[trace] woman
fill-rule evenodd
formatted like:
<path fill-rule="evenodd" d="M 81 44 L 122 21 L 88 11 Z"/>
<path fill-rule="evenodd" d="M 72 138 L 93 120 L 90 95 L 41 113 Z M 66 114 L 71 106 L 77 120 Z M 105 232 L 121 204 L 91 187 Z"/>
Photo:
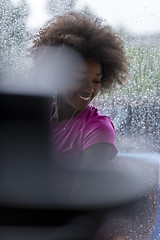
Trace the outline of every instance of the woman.
<path fill-rule="evenodd" d="M 115 134 L 113 125 L 109 118 L 100 114 L 97 109 L 89 105 L 91 101 L 98 93 L 102 94 L 106 91 L 110 91 L 116 84 L 123 84 L 126 79 L 127 73 L 127 63 L 125 53 L 122 42 L 112 31 L 110 27 L 103 24 L 100 20 L 84 14 L 72 12 L 68 14 L 58 17 L 52 21 L 34 37 L 34 44 L 32 48 L 32 53 L 37 61 L 45 62 L 44 58 L 49 60 L 52 66 L 56 67 L 58 75 L 54 73 L 53 77 L 53 81 L 58 78 L 57 84 L 58 90 L 55 100 L 51 108 L 51 126 L 52 140 L 54 144 L 55 153 L 67 164 L 79 164 L 79 167 L 96 166 L 100 164 L 102 167 L 104 162 L 113 158 L 117 153 L 117 149 L 115 145 Z M 50 48 L 54 47 L 53 55 L 46 55 L 47 51 L 51 53 Z M 59 82 L 63 84 L 59 86 Z"/>
<path fill-rule="evenodd" d="M 48 70 L 51 74 L 51 81 L 55 83 L 53 90 L 55 99 L 51 107 L 51 134 L 55 152 L 58 156 L 58 162 L 70 168 L 97 170 L 103 168 L 105 164 L 117 155 L 117 149 L 115 145 L 115 134 L 113 125 L 108 117 L 100 114 L 97 109 L 89 105 L 91 101 L 98 93 L 101 94 L 111 90 L 117 84 L 123 84 L 127 76 L 127 63 L 122 41 L 112 32 L 111 28 L 103 24 L 99 19 L 95 19 L 84 14 L 76 13 L 69 13 L 52 21 L 34 37 L 34 44 L 32 48 L 32 52 L 37 62 L 41 64 L 40 72 L 47 78 Z M 141 235 L 143 239 L 151 239 L 146 237 L 153 231 L 155 219 L 153 222 L 149 220 L 143 227 L 147 226 L 148 232 L 144 229 L 142 233 L 141 217 L 144 216 L 137 207 L 137 202 L 132 206 L 126 206 L 127 209 L 120 209 L 120 211 L 112 212 L 108 214 L 104 225 L 100 228 L 96 239 L 104 239 L 105 234 L 107 239 L 125 239 L 129 237 L 135 238 Z M 100 196 L 97 201 L 103 198 L 101 194 L 103 192 L 107 194 L 107 189 L 104 175 L 100 173 L 97 178 L 88 171 L 86 175 L 81 175 L 82 171 L 73 178 L 72 175 L 76 171 L 69 171 L 68 178 L 73 184 L 69 193 L 79 201 L 85 202 L 86 199 L 93 203 L 91 197 L 86 198 L 83 189 L 87 189 L 87 196 L 94 192 L 93 198 L 100 193 Z M 60 178 L 64 192 L 69 188 L 63 178 Z M 97 215 L 94 219 L 92 215 L 85 218 L 94 223 L 97 222 Z M 126 163 L 128 160 L 124 159 L 122 167 L 125 179 Z M 43 74 L 43 68 L 47 61 L 47 73 Z M 129 173 L 127 173 L 126 182 L 132 183 L 132 178 L 128 179 Z M 155 206 L 150 206 L 151 211 L 156 212 Z M 139 206 L 148 206 L 139 201 Z M 80 225 L 86 225 L 85 221 L 81 220 Z M 139 212 L 140 221 L 137 221 L 137 216 Z M 134 169 L 138 164 L 133 162 Z M 92 227 L 92 232 L 96 231 L 95 227 Z M 73 194 L 78 192 L 78 198 Z M 64 196 L 64 202 L 69 198 Z M 130 174 L 133 175 L 133 170 Z M 105 211 L 102 215 L 107 213 Z"/>

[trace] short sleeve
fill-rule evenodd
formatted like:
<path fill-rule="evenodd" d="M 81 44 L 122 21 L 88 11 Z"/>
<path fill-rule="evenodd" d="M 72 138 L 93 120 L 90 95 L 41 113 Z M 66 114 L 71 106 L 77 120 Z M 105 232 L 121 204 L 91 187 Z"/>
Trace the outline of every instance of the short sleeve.
<path fill-rule="evenodd" d="M 109 117 L 105 116 L 99 116 L 91 121 L 89 121 L 86 125 L 85 132 L 83 142 L 83 151 L 89 147 L 95 144 L 102 143 L 108 143 L 112 145 L 113 149 L 113 157 L 118 153 L 117 149 L 115 145 L 115 132 L 114 127 Z"/>

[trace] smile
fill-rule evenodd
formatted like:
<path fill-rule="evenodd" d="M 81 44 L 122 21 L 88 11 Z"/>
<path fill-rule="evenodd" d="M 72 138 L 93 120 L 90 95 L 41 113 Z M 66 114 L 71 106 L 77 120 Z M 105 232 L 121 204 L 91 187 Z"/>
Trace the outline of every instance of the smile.
<path fill-rule="evenodd" d="M 84 97 L 78 94 L 78 97 L 82 99 L 82 100 L 89 101 L 91 99 L 91 95 L 87 97 Z"/>

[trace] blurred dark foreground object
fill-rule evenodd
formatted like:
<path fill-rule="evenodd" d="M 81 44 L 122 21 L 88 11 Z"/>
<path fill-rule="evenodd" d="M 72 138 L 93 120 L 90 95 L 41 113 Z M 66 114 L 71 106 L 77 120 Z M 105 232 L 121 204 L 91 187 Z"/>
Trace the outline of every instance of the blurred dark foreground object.
<path fill-rule="evenodd" d="M 0 240 L 39 239 L 97 239 L 102 239 L 106 233 L 106 239 L 125 239 L 125 236 L 129 236 L 135 239 L 152 239 L 153 235 L 157 212 L 157 208 L 158 168 L 156 164 L 150 163 L 143 160 L 137 160 L 131 157 L 121 157 L 117 158 L 116 163 L 98 171 L 95 169 L 83 171 L 73 170 L 58 166 L 50 156 L 49 129 L 49 101 L 48 97 L 21 95 L 22 94 L 1 93 L 0 96 L 0 164 L 0 209 L 1 217 Z"/>

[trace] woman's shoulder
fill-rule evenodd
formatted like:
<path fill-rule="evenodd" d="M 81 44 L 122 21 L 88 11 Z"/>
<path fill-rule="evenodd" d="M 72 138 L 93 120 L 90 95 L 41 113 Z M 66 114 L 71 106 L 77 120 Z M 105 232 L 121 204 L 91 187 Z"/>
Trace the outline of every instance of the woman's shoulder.
<path fill-rule="evenodd" d="M 110 133 L 114 135 L 115 129 L 113 124 L 109 117 L 100 113 L 96 107 L 92 106 L 88 106 L 86 110 L 84 112 L 82 117 L 83 119 L 85 130 L 87 132 L 96 131 L 100 131 L 106 133 L 104 132 Z"/>
<path fill-rule="evenodd" d="M 88 121 L 92 122 L 93 121 L 108 122 L 112 123 L 109 117 L 106 115 L 101 114 L 100 112 L 96 107 L 92 106 L 88 106 L 88 110 L 87 108 L 88 112 L 87 113 Z"/>

